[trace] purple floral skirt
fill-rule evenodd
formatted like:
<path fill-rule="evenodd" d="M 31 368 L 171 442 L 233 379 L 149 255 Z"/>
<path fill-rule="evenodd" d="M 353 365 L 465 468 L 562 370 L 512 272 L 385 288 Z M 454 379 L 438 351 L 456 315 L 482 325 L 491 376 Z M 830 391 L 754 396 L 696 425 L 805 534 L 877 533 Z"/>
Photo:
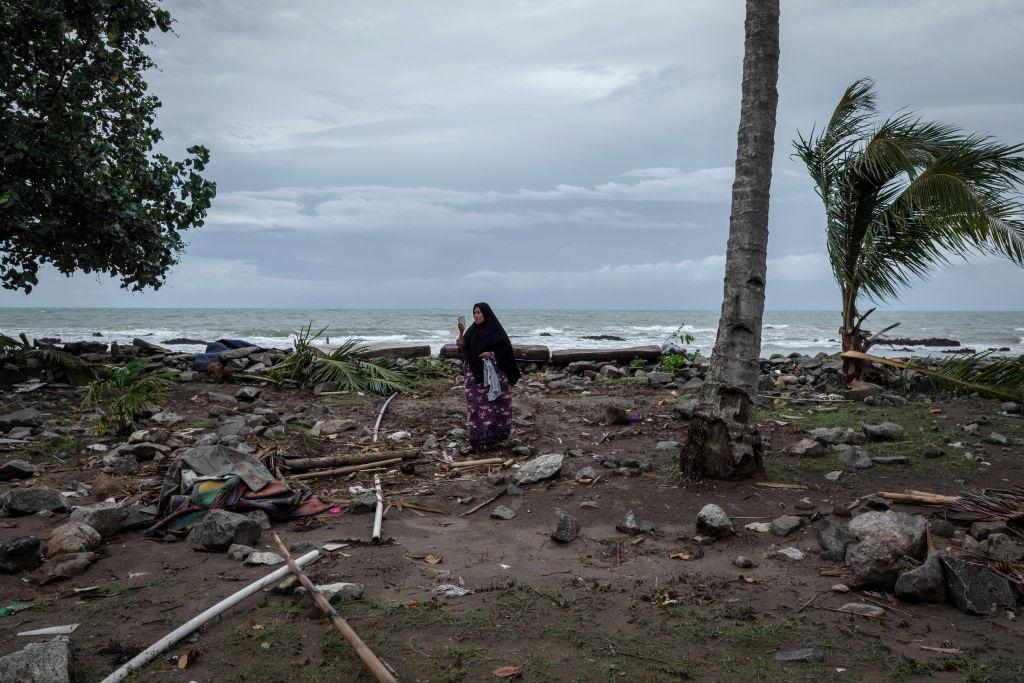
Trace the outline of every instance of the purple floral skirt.
<path fill-rule="evenodd" d="M 511 389 L 505 374 L 500 368 L 496 368 L 501 388 L 501 394 L 493 401 L 488 401 L 486 386 L 477 382 L 468 364 L 464 363 L 465 390 L 468 414 L 468 428 L 470 444 L 475 448 L 487 447 L 507 439 L 511 434 L 512 410 Z"/>

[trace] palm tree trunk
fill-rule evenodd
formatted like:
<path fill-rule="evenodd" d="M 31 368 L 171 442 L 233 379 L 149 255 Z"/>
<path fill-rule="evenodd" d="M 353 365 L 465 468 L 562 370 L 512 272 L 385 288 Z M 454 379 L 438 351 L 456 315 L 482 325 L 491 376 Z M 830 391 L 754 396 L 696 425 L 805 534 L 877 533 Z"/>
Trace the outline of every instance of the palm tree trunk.
<path fill-rule="evenodd" d="M 680 468 L 691 476 L 730 479 L 748 477 L 762 470 L 762 444 L 756 420 L 756 400 L 764 302 L 770 190 L 776 120 L 779 53 L 779 0 L 747 0 L 740 122 L 727 251 L 724 295 L 718 332 L 709 370 L 680 458 Z"/>

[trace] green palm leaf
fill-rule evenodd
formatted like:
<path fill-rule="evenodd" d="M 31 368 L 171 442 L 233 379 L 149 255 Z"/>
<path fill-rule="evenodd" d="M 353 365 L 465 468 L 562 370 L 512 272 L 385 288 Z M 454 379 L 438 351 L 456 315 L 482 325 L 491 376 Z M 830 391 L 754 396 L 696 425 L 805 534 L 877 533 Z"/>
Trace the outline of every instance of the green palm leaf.
<path fill-rule="evenodd" d="M 842 353 L 842 357 L 868 361 L 900 369 L 913 371 L 930 377 L 936 390 L 951 393 L 977 393 L 984 396 L 1012 401 L 1024 401 L 1024 356 L 1017 358 L 991 358 L 991 351 L 940 358 L 934 366 L 926 359 L 918 363 L 914 363 L 850 351 Z"/>

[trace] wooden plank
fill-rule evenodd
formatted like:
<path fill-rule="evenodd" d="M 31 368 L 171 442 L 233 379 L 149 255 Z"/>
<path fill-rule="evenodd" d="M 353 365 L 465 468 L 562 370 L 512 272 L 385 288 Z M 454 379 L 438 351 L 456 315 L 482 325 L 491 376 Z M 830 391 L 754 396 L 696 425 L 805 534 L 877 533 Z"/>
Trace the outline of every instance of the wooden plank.
<path fill-rule="evenodd" d="M 547 346 L 539 345 L 513 345 L 513 353 L 518 362 L 548 362 L 551 354 L 550 350 Z M 441 349 L 439 355 L 442 358 L 453 359 L 458 359 L 462 357 L 458 354 L 456 344 L 445 344 Z"/>

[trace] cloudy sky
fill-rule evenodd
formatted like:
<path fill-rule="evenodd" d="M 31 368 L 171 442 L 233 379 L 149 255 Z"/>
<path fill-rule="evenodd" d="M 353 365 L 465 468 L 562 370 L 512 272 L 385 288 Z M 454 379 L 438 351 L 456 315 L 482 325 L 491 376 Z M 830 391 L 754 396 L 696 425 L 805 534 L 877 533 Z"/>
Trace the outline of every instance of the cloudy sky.
<path fill-rule="evenodd" d="M 220 187 L 205 227 L 188 235 L 190 246 L 163 290 L 139 295 L 121 292 L 113 282 L 83 275 L 68 279 L 47 271 L 33 295 L 0 293 L 0 305 L 157 306 L 460 307 L 484 299 L 500 307 L 715 308 L 719 307 L 739 104 L 744 4 L 739 0 L 499 0 L 364 1 L 176 0 L 165 4 L 175 18 L 176 36 L 160 36 L 153 52 L 161 70 L 150 75 L 151 88 L 164 101 L 158 122 L 167 139 L 161 150 L 179 158 L 188 144 L 205 143 L 213 152 L 208 174 Z M 1017 0 L 860 0 L 856 2 L 783 0 L 779 110 L 769 252 L 769 309 L 834 309 L 839 301 L 824 254 L 822 209 L 800 164 L 790 159 L 793 134 L 825 120 L 841 91 L 858 76 L 875 77 L 883 111 L 905 107 L 1013 142 L 1024 141 L 1024 81 L 1020 68 L 1020 36 L 1024 34 L 1024 4 Z M 894 305 L 910 309 L 1024 309 L 1024 272 L 997 260 L 948 267 Z"/>

